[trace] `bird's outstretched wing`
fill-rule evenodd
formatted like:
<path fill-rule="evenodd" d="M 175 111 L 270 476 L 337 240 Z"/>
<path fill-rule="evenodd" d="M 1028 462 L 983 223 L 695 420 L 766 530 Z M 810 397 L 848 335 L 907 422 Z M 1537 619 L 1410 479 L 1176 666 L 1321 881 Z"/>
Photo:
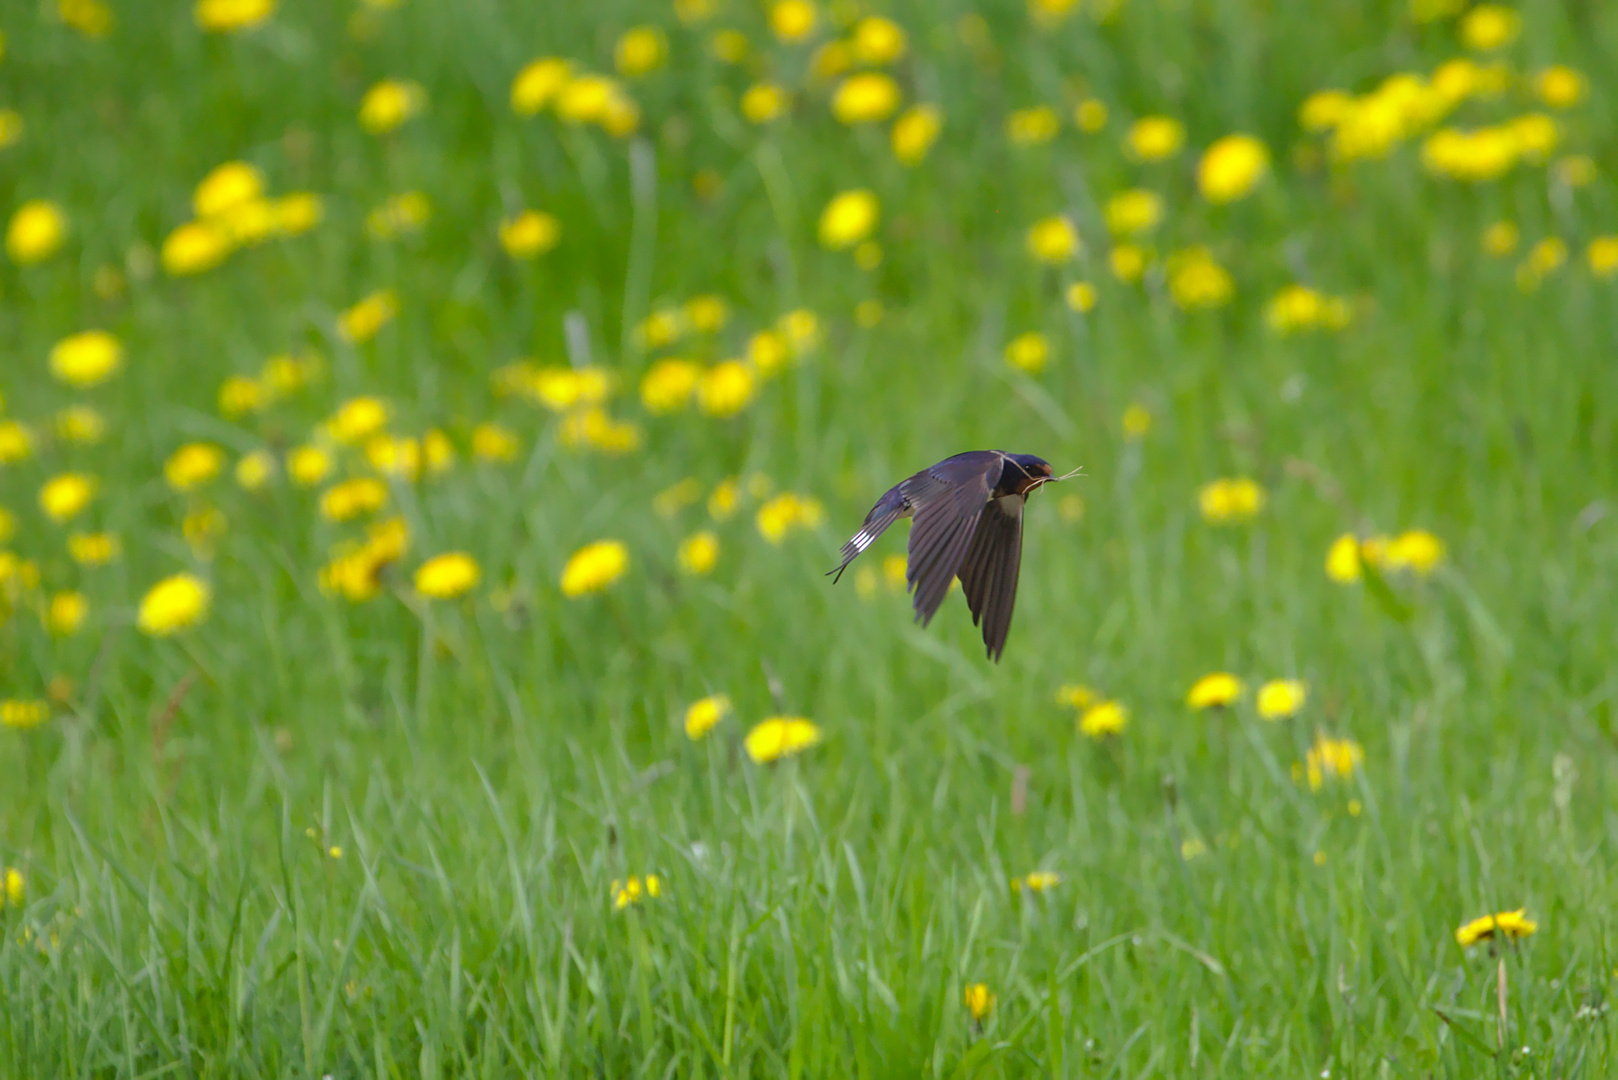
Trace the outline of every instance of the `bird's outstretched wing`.
<path fill-rule="evenodd" d="M 981 510 L 971 543 L 957 572 L 976 625 L 980 623 L 989 658 L 998 662 L 1005 646 L 1014 607 L 1020 570 L 1024 497 L 1013 495 L 989 501 Z"/>
<path fill-rule="evenodd" d="M 926 626 L 942 602 L 968 550 L 980 518 L 1003 468 L 1003 456 L 993 451 L 976 451 L 954 456 L 900 483 L 899 491 L 913 508 L 914 518 L 908 545 L 907 585 L 911 589 L 916 620 Z"/>

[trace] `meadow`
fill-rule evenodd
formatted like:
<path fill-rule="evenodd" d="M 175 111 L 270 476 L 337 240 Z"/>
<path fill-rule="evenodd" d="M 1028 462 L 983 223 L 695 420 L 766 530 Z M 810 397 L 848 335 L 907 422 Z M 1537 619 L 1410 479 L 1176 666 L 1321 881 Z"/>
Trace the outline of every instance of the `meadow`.
<path fill-rule="evenodd" d="M 1438 0 L 601 0 L 593 5 L 507 0 L 50 0 L 0 11 L 0 1074 L 7 1077 L 645 1076 L 1601 1077 L 1615 1074 L 1618 643 L 1618 313 L 1618 10 L 1599 3 Z M 925 630 L 911 623 L 901 523 L 835 585 L 823 574 L 883 489 L 948 454 L 995 446 L 1084 473 L 1032 496 L 1010 645 L 992 665 L 958 595 Z"/>

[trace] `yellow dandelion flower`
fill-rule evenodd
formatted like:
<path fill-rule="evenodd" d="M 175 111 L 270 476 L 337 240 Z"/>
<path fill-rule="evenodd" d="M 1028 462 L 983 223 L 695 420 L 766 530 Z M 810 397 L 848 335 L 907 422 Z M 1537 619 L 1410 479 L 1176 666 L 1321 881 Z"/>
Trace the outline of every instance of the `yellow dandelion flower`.
<path fill-rule="evenodd" d="M 815 313 L 807 309 L 796 309 L 782 316 L 777 323 L 777 329 L 784 335 L 793 354 L 801 356 L 817 347 L 820 341 L 820 326 L 818 318 Z"/>
<path fill-rule="evenodd" d="M 425 89 L 413 81 L 388 79 L 373 84 L 363 97 L 359 111 L 359 121 L 364 130 L 373 135 L 381 135 L 392 131 L 422 111 L 426 103 Z"/>
<path fill-rule="evenodd" d="M 662 66 L 667 55 L 667 42 L 661 30 L 653 26 L 642 26 L 631 28 L 618 39 L 614 49 L 615 65 L 619 74 L 631 78 L 642 76 Z"/>
<path fill-rule="evenodd" d="M 702 366 L 696 362 L 675 358 L 666 358 L 653 364 L 642 378 L 640 385 L 640 395 L 647 410 L 654 414 L 665 414 L 685 408 L 704 373 Z"/>
<path fill-rule="evenodd" d="M 297 236 L 309 231 L 322 220 L 324 209 L 323 203 L 319 196 L 310 192 L 293 192 L 271 202 L 270 207 L 276 229 L 285 236 Z"/>
<path fill-rule="evenodd" d="M 1231 202 L 1248 195 L 1269 170 L 1269 153 L 1264 144 L 1252 136 L 1244 134 L 1232 134 L 1219 139 L 1207 149 L 1199 162 L 1197 176 L 1200 191 L 1207 201 L 1218 205 Z"/>
<path fill-rule="evenodd" d="M 1061 877 L 1059 873 L 1052 871 L 1034 871 L 1020 878 L 1013 879 L 1011 885 L 1014 892 L 1042 893 L 1053 889 L 1061 883 Z"/>
<path fill-rule="evenodd" d="M 1028 331 L 1014 338 L 1005 348 L 1005 358 L 1010 365 L 1029 374 L 1039 374 L 1047 365 L 1050 355 L 1050 344 L 1044 335 L 1036 331 Z"/>
<path fill-rule="evenodd" d="M 1402 533 L 1388 544 L 1383 561 L 1388 570 L 1409 569 L 1421 576 L 1429 575 L 1444 559 L 1445 549 L 1443 542 L 1433 534 L 1424 530 L 1412 530 Z"/>
<path fill-rule="evenodd" d="M 275 0 L 198 0 L 194 10 L 194 19 L 199 28 L 209 32 L 233 32 L 251 28 L 268 19 L 275 9 Z"/>
<path fill-rule="evenodd" d="M 418 231 L 431 217 L 431 203 L 425 194 L 419 191 L 408 191 L 391 196 L 368 214 L 366 222 L 367 232 L 376 239 L 387 240 L 403 233 Z"/>
<path fill-rule="evenodd" d="M 687 25 L 693 25 L 711 19 L 718 11 L 718 0 L 674 0 L 674 11 L 681 22 Z"/>
<path fill-rule="evenodd" d="M 194 625 L 205 617 L 211 598 L 210 588 L 199 578 L 187 572 L 164 579 L 147 592 L 140 605 L 137 624 L 142 631 L 152 636 L 168 636 Z"/>
<path fill-rule="evenodd" d="M 103 37 L 110 33 L 116 21 L 112 9 L 100 0 L 57 0 L 57 12 L 63 23 L 89 38 L 95 39 Z"/>
<path fill-rule="evenodd" d="M 714 57 L 722 62 L 730 64 L 740 64 L 746 59 L 749 49 L 749 44 L 745 35 L 735 30 L 725 29 L 714 33 L 709 40 L 709 50 Z"/>
<path fill-rule="evenodd" d="M 812 528 L 820 522 L 823 512 L 820 503 L 815 499 L 789 492 L 784 492 L 762 505 L 756 514 L 756 525 L 761 535 L 772 544 L 780 544 L 789 533 L 799 528 Z"/>
<path fill-rule="evenodd" d="M 832 106 L 833 115 L 842 123 L 850 126 L 884 121 L 899 108 L 901 94 L 898 85 L 890 76 L 880 72 L 862 72 L 847 77 L 838 87 L 833 97 Z"/>
<path fill-rule="evenodd" d="M 1208 249 L 1198 246 L 1180 251 L 1169 257 L 1167 267 L 1170 292 L 1176 304 L 1185 311 L 1215 308 L 1226 305 L 1236 292 L 1234 282 L 1228 271 L 1218 264 Z"/>
<path fill-rule="evenodd" d="M 494 422 L 486 422 L 475 427 L 471 436 L 472 453 L 479 459 L 491 462 L 508 462 L 516 459 L 519 449 L 517 436 L 508 429 Z"/>
<path fill-rule="evenodd" d="M 415 589 L 423 595 L 437 599 L 452 599 L 460 597 L 476 586 L 480 579 L 480 567 L 472 556 L 463 552 L 449 552 L 431 558 L 418 569 L 415 576 Z"/>
<path fill-rule="evenodd" d="M 1131 244 L 1117 244 L 1109 253 L 1109 267 L 1115 278 L 1122 282 L 1129 284 L 1140 281 L 1144 274 L 1148 260 L 1147 252 L 1139 246 Z"/>
<path fill-rule="evenodd" d="M 685 539 L 680 545 L 677 552 L 677 561 L 682 572 L 694 576 L 704 576 L 711 572 L 716 564 L 720 550 L 720 543 L 716 534 L 708 530 L 702 530 Z"/>
<path fill-rule="evenodd" d="M 654 511 L 662 518 L 673 518 L 684 508 L 700 500 L 702 489 L 701 485 L 695 478 L 687 477 L 658 493 L 653 500 Z"/>
<path fill-rule="evenodd" d="M 209 172 L 197 186 L 193 194 L 193 209 L 199 219 L 216 218 L 240 206 L 255 202 L 263 198 L 265 191 L 265 180 L 260 170 L 245 162 L 231 161 L 220 165 Z"/>
<path fill-rule="evenodd" d="M 166 461 L 164 469 L 166 480 L 174 490 L 184 492 L 202 486 L 215 478 L 223 467 L 225 453 L 219 446 L 208 443 L 191 443 L 178 448 Z"/>
<path fill-rule="evenodd" d="M 939 106 L 923 103 L 914 105 L 902 113 L 894 123 L 890 136 L 893 152 L 900 162 L 908 166 L 918 165 L 925 157 L 941 133 L 943 122 L 943 114 Z"/>
<path fill-rule="evenodd" d="M 1086 737 L 1097 740 L 1102 740 L 1119 734 L 1126 728 L 1129 721 L 1129 713 L 1126 707 L 1114 700 L 1108 700 L 1091 705 L 1084 710 L 1078 721 L 1079 731 Z"/>
<path fill-rule="evenodd" d="M 1014 146 L 1025 147 L 1041 145 L 1052 140 L 1061 126 L 1055 109 L 1042 105 L 1014 111 L 1007 117 L 1006 128 L 1007 137 Z"/>
<path fill-rule="evenodd" d="M 1081 246 L 1079 235 L 1070 220 L 1061 215 L 1054 215 L 1037 221 L 1028 231 L 1025 242 L 1028 252 L 1037 260 L 1044 263 L 1054 265 L 1069 261 L 1077 254 Z"/>
<path fill-rule="evenodd" d="M 1285 287 L 1272 298 L 1266 309 L 1266 321 L 1270 329 L 1276 333 L 1285 334 L 1308 330 L 1320 324 L 1324 317 L 1326 298 L 1315 290 L 1300 284 L 1293 284 Z"/>
<path fill-rule="evenodd" d="M 1122 430 L 1127 441 L 1139 441 L 1149 434 L 1153 422 L 1152 414 L 1146 406 L 1138 402 L 1133 402 L 1124 409 L 1121 421 Z"/>
<path fill-rule="evenodd" d="M 600 540 L 582 547 L 569 558 L 560 579 L 560 588 L 564 596 L 573 597 L 604 591 L 627 571 L 629 563 L 629 552 L 626 545 L 617 540 Z"/>
<path fill-rule="evenodd" d="M 833 251 L 851 247 L 868 237 L 879 221 L 880 205 L 875 194 L 867 189 L 855 189 L 840 193 L 829 202 L 821 215 L 818 231 L 821 245 Z"/>
<path fill-rule="evenodd" d="M 58 436 L 62 441 L 72 443 L 93 444 L 98 442 L 105 436 L 106 422 L 101 414 L 89 406 L 77 405 L 62 410 L 55 416 L 55 425 Z"/>
<path fill-rule="evenodd" d="M 1492 3 L 1482 3 L 1470 10 L 1460 22 L 1460 34 L 1463 41 L 1468 47 L 1476 51 L 1491 51 L 1501 48 L 1515 40 L 1521 29 L 1521 19 L 1517 12 L 1500 4 Z"/>
<path fill-rule="evenodd" d="M 1163 203 L 1160 196 L 1146 189 L 1134 188 L 1117 193 L 1109 199 L 1105 209 L 1105 215 L 1109 230 L 1116 235 L 1125 236 L 1150 231 L 1161 222 L 1163 215 Z"/>
<path fill-rule="evenodd" d="M 182 521 L 182 534 L 197 557 L 203 559 L 211 558 L 217 539 L 224 535 L 228 527 L 228 522 L 223 512 L 212 506 L 189 512 Z"/>
<path fill-rule="evenodd" d="M 727 695 L 719 694 L 702 698 L 688 707 L 684 720 L 684 730 L 689 739 L 694 741 L 703 738 L 727 715 L 731 712 L 731 702 Z"/>
<path fill-rule="evenodd" d="M 963 993 L 964 1004 L 974 1021 L 980 1022 L 992 1012 L 997 1002 L 996 997 L 985 983 L 975 983 L 965 986 Z"/>
<path fill-rule="evenodd" d="M 660 896 L 662 891 L 662 881 L 657 875 L 647 874 L 644 881 L 639 877 L 631 875 L 625 883 L 615 880 L 611 883 L 610 892 L 614 909 L 623 910 L 645 898 L 655 898 Z"/>
<path fill-rule="evenodd" d="M 1251 520 L 1263 507 L 1267 498 L 1264 489 L 1255 481 L 1247 477 L 1219 478 L 1203 486 L 1199 491 L 1199 506 L 1203 517 L 1210 524 L 1219 525 L 1236 523 Z"/>
<path fill-rule="evenodd" d="M 19 265 L 29 265 L 43 261 L 57 252 L 65 240 L 67 229 L 67 220 L 58 204 L 45 200 L 33 200 L 22 205 L 11 217 L 6 232 L 6 249 L 12 261 Z"/>
<path fill-rule="evenodd" d="M 389 414 L 387 404 L 375 397 L 362 395 L 345 401 L 325 426 L 325 430 L 336 442 L 346 445 L 357 445 L 382 429 L 387 422 Z"/>
<path fill-rule="evenodd" d="M 327 519 L 336 522 L 344 522 L 377 511 L 386 504 L 388 497 L 387 485 L 374 477 L 358 477 L 338 483 L 323 493 L 320 503 L 320 513 Z"/>
<path fill-rule="evenodd" d="M 1457 943 L 1464 948 L 1499 936 L 1513 942 L 1530 936 L 1538 930 L 1538 922 L 1526 918 L 1525 908 L 1485 916 L 1473 920 L 1456 929 L 1455 936 Z"/>
<path fill-rule="evenodd" d="M 1141 161 L 1152 162 L 1164 160 L 1177 154 L 1183 145 L 1185 138 L 1185 127 L 1180 121 L 1168 117 L 1155 115 L 1141 118 L 1132 125 L 1125 138 L 1124 145 L 1129 154 Z"/>
<path fill-rule="evenodd" d="M 453 444 L 449 438 L 442 430 L 434 428 L 424 433 L 420 440 L 421 454 L 426 463 L 429 475 L 441 475 L 453 468 L 456 458 L 456 452 Z"/>
<path fill-rule="evenodd" d="M 1308 694 L 1307 684 L 1299 680 L 1272 680 L 1265 683 L 1259 688 L 1256 699 L 1257 711 L 1262 718 L 1269 720 L 1279 720 L 1295 715 L 1306 702 Z"/>
<path fill-rule="evenodd" d="M 1347 739 L 1333 739 L 1320 734 L 1307 752 L 1305 770 L 1309 787 L 1313 791 L 1320 791 L 1328 778 L 1345 780 L 1353 776 L 1363 762 L 1363 751 L 1358 743 Z"/>
<path fill-rule="evenodd" d="M 221 264 L 234 248 L 234 243 L 228 231 L 213 222 L 188 222 L 176 228 L 165 238 L 159 258 L 166 273 L 172 276 L 187 276 L 204 272 Z"/>
<path fill-rule="evenodd" d="M 51 596 L 44 620 L 46 627 L 51 634 L 58 636 L 71 636 L 80 628 L 88 613 L 88 602 L 82 593 L 74 591 L 62 591 Z"/>
<path fill-rule="evenodd" d="M 698 404 L 704 414 L 723 419 L 736 415 L 752 401 L 756 393 L 756 378 L 752 370 L 739 360 L 731 359 L 715 365 L 702 374 L 696 388 Z"/>
<path fill-rule="evenodd" d="M 1326 572 L 1329 579 L 1338 584 L 1351 584 L 1361 580 L 1362 572 L 1359 538 L 1350 533 L 1345 533 L 1336 538 L 1328 549 L 1325 565 Z"/>
<path fill-rule="evenodd" d="M 716 520 L 725 520 L 733 514 L 739 503 L 741 491 L 739 483 L 734 476 L 720 482 L 711 492 L 707 501 L 707 508 L 710 516 Z"/>
<path fill-rule="evenodd" d="M 64 522 L 76 516 L 86 508 L 95 495 L 97 484 L 93 478 L 80 473 L 64 473 L 53 477 L 44 484 L 39 493 L 39 505 L 46 515 L 54 521 Z"/>
<path fill-rule="evenodd" d="M 795 43 L 803 40 L 813 32 L 818 18 L 814 5 L 806 0 L 778 0 L 770 7 L 769 20 L 771 30 L 779 40 L 788 43 Z"/>
<path fill-rule="evenodd" d="M 865 16 L 854 25 L 852 37 L 852 51 L 860 63 L 877 66 L 893 63 L 903 57 L 907 49 L 907 39 L 903 29 L 890 20 L 879 16 Z"/>
<path fill-rule="evenodd" d="M 817 725 L 807 719 L 799 717 L 775 716 L 755 725 L 745 737 L 745 749 L 754 763 L 765 764 L 795 755 L 822 742 L 823 734 Z"/>
<path fill-rule="evenodd" d="M 86 388 L 99 384 L 119 371 L 123 358 L 123 348 L 116 336 L 101 330 L 88 330 L 65 337 L 52 348 L 49 359 L 50 370 L 56 379 L 77 387 Z"/>
<path fill-rule="evenodd" d="M 1088 98 L 1083 100 L 1075 107 L 1074 122 L 1081 131 L 1087 134 L 1095 134 L 1104 129 L 1109 117 L 1109 111 L 1106 105 L 1097 99 Z"/>
<path fill-rule="evenodd" d="M 1299 108 L 1298 117 L 1300 125 L 1304 130 L 1311 132 L 1321 132 L 1334 129 L 1348 117 L 1355 106 L 1353 95 L 1338 89 L 1329 89 L 1311 93 Z"/>
<path fill-rule="evenodd" d="M 49 717 L 49 705 L 45 701 L 8 699 L 0 701 L 0 726 L 18 729 L 28 729 L 39 726 Z M 10 880 L 8 873 L 7 888 L 7 898 L 10 899 Z"/>
<path fill-rule="evenodd" d="M 275 473 L 276 465 L 274 456 L 268 449 L 259 449 L 244 455 L 238 461 L 234 471 L 236 481 L 240 487 L 249 492 L 259 490 L 264 487 Z"/>
<path fill-rule="evenodd" d="M 1618 235 L 1599 237 L 1591 241 L 1586 252 L 1586 259 L 1592 273 L 1601 278 L 1608 278 L 1618 273 Z M 3 460 L 3 453 L 0 453 L 0 460 Z"/>
<path fill-rule="evenodd" d="M 517 114 L 527 116 L 534 115 L 550 105 L 558 98 L 571 77 L 571 66 L 568 61 L 554 57 L 545 57 L 534 60 L 523 68 L 513 80 L 510 95 L 511 106 Z"/>
<path fill-rule="evenodd" d="M 617 83 L 609 77 L 591 74 L 585 74 L 570 79 L 560 88 L 555 105 L 557 116 L 572 124 L 599 123 L 606 119 L 610 105 L 615 95 L 619 93 Z"/>
<path fill-rule="evenodd" d="M 362 344 L 374 338 L 381 328 L 394 319 L 398 313 L 398 297 L 392 289 L 383 289 L 370 294 L 340 314 L 338 320 L 338 332 L 340 337 L 353 344 Z"/>
<path fill-rule="evenodd" d="M 78 564 L 86 566 L 103 565 L 118 557 L 121 551 L 121 544 L 116 536 L 107 533 L 71 534 L 68 539 L 68 549 L 70 557 Z"/>
<path fill-rule="evenodd" d="M 1228 672 L 1216 672 L 1199 678 L 1189 690 L 1186 699 L 1188 706 L 1199 710 L 1216 707 L 1227 707 L 1240 698 L 1244 688 L 1242 680 Z"/>
<path fill-rule="evenodd" d="M 14 109 L 6 108 L 0 108 L 0 150 L 16 144 L 22 137 L 25 129 L 25 123 L 20 113 Z"/>
<path fill-rule="evenodd" d="M 249 376 L 238 375 L 227 378 L 221 385 L 217 399 L 219 411 L 228 418 L 235 419 L 245 414 L 259 411 L 268 404 L 270 396 L 262 382 Z"/>
<path fill-rule="evenodd" d="M 309 487 L 317 485 L 329 475 L 333 467 L 331 455 L 323 448 L 311 445 L 303 445 L 294 449 L 289 453 L 287 461 L 289 474 L 298 486 Z"/>
<path fill-rule="evenodd" d="M 1554 65 L 1537 72 L 1532 81 L 1535 92 L 1545 104 L 1553 108 L 1570 108 L 1583 100 L 1587 91 L 1587 83 L 1582 73 L 1563 65 Z"/>
<path fill-rule="evenodd" d="M 1087 313 L 1095 307 L 1098 300 L 1098 293 L 1094 285 L 1088 282 L 1076 282 L 1068 285 L 1064 295 L 1066 304 L 1071 310 L 1081 313 Z"/>
<path fill-rule="evenodd" d="M 751 86 L 744 92 L 740 103 L 741 111 L 746 119 L 755 124 L 765 124 L 779 117 L 788 109 L 791 99 L 790 93 L 778 84 L 762 81 Z"/>
<path fill-rule="evenodd" d="M 721 296 L 709 294 L 692 297 L 684 304 L 684 315 L 686 321 L 695 332 L 708 334 L 717 333 L 725 326 L 729 318 L 729 306 Z"/>
<path fill-rule="evenodd" d="M 20 906 L 26 894 L 26 880 L 23 874 L 15 868 L 6 868 L 4 875 L 4 888 L 0 895 L 0 899 L 12 906 Z"/>

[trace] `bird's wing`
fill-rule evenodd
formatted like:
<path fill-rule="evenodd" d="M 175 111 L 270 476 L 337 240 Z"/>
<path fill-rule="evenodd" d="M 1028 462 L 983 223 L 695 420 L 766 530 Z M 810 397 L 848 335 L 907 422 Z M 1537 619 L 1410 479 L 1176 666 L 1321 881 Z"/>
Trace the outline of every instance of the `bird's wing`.
<path fill-rule="evenodd" d="M 1019 578 L 1024 497 L 1012 495 L 992 500 L 981 510 L 973 538 L 957 572 L 976 625 L 980 622 L 989 658 L 998 662 L 1004 648 L 1014 607 Z"/>
<path fill-rule="evenodd" d="M 907 584 L 914 594 L 913 603 L 917 621 L 926 626 L 941 604 L 962 561 L 1004 462 L 1000 455 L 990 450 L 957 455 L 902 482 L 898 489 L 914 508 L 914 520 L 908 543 Z"/>
<path fill-rule="evenodd" d="M 905 500 L 897 485 L 882 496 L 867 515 L 860 530 L 841 547 L 841 564 L 827 575 L 835 574 L 834 585 L 840 578 L 841 574 L 853 560 L 876 540 L 904 512 Z"/>

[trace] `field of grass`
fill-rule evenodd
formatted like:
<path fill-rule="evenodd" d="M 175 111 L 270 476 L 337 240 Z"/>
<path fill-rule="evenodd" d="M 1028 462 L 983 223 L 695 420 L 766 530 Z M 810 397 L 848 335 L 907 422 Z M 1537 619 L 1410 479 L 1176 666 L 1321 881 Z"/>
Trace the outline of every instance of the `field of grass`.
<path fill-rule="evenodd" d="M 0 11 L 0 396 L 0 1076 L 1606 1077 L 1618 1070 L 1613 845 L 1618 842 L 1618 312 L 1618 11 L 1598 2 L 1061 0 L 600 0 L 596 3 L 54 0 Z M 1019 606 L 1003 662 L 990 664 L 958 594 L 925 631 L 911 622 L 900 524 L 835 585 L 822 574 L 883 489 L 948 454 L 992 446 L 1085 471 L 1030 500 Z M 814 724 L 807 746 L 773 761 L 754 728 L 782 716 Z"/>

